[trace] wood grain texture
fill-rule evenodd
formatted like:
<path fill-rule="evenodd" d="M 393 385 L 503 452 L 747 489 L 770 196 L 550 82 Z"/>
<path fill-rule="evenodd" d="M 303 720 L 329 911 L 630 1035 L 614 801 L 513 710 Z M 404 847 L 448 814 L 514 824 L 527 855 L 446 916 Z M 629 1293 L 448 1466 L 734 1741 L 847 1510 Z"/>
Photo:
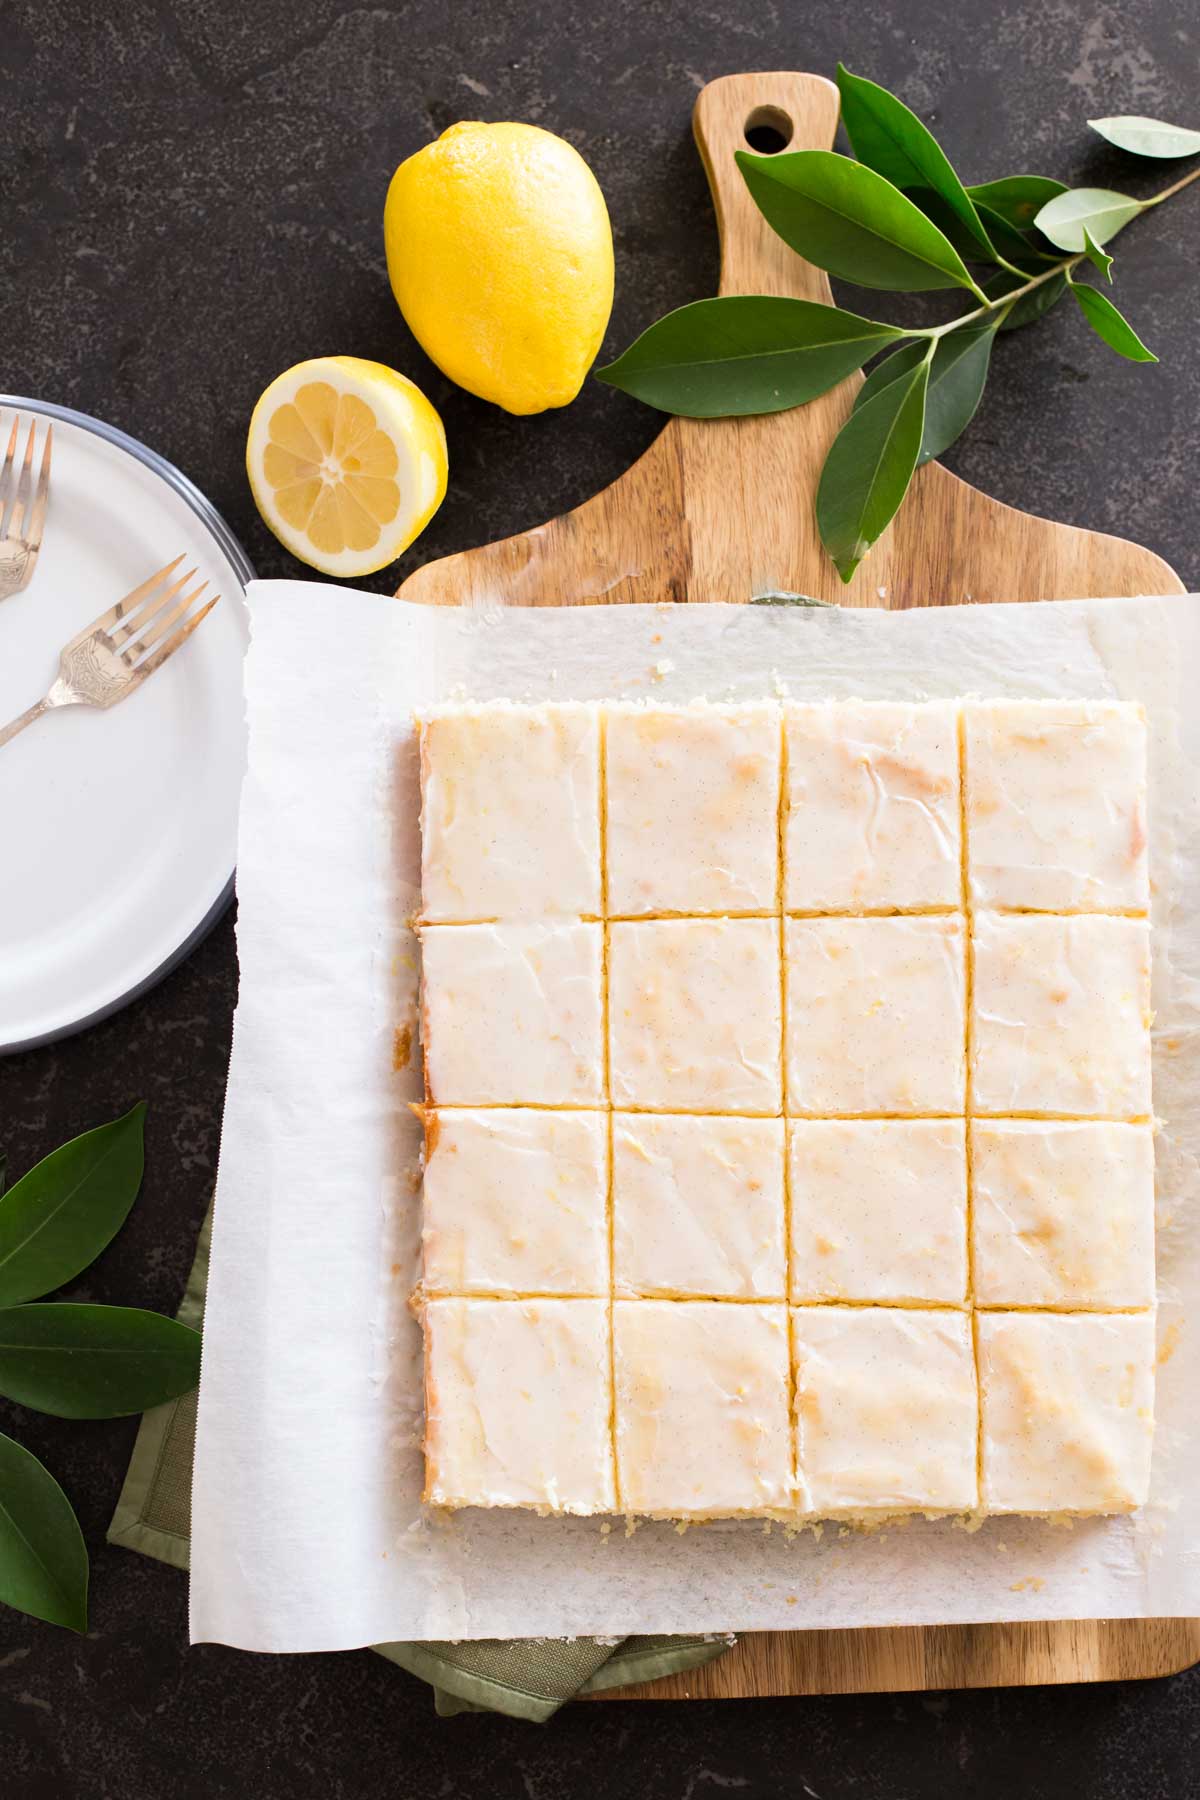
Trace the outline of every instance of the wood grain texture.
<path fill-rule="evenodd" d="M 862 1693 L 1140 1679 L 1176 1673 L 1200 1659 L 1200 1621 L 1183 1619 L 1021 1623 L 835 1631 L 747 1633 L 722 1658 L 688 1673 L 586 1697 L 590 1699 L 723 1699 L 775 1695 Z"/>
<path fill-rule="evenodd" d="M 826 450 L 849 412 L 861 376 L 798 409 L 762 418 L 714 421 L 671 419 L 643 457 L 615 483 L 574 511 L 526 533 L 430 563 L 413 573 L 399 590 L 405 599 L 447 604 L 539 604 L 675 600 L 740 602 L 776 588 L 855 605 L 905 606 L 991 600 L 1020 600 L 1183 591 L 1176 574 L 1154 553 L 1124 540 L 1035 518 L 990 499 L 933 462 L 918 471 L 904 507 L 846 586 L 819 545 L 814 516 L 814 494 Z M 786 116 L 793 126 L 791 149 L 832 144 L 839 100 L 833 83 L 807 74 L 732 75 L 709 84 L 696 99 L 695 133 L 712 188 L 722 240 L 722 293 L 761 292 L 831 302 L 828 280 L 776 238 L 754 207 L 733 158 L 751 114 L 763 107 Z"/>
<path fill-rule="evenodd" d="M 1183 584 L 1163 560 L 1135 543 L 1032 517 L 986 497 L 933 462 L 918 472 L 902 510 L 848 585 L 843 585 L 820 545 L 814 521 L 814 493 L 826 449 L 850 410 L 860 375 L 804 407 L 765 418 L 706 422 L 671 419 L 644 455 L 617 481 L 578 509 L 531 531 L 430 563 L 412 574 L 398 592 L 407 600 L 456 605 L 541 605 L 673 600 L 739 602 L 780 589 L 854 605 L 906 606 L 1180 592 Z M 1173 1673 L 1200 1659 L 1200 1620 L 1038 1623 L 747 1634 L 728 1655 L 690 1674 L 619 1691 L 622 1698 L 730 1698 L 774 1694 L 841 1693 L 1124 1679 Z M 829 282 L 772 234 L 750 200 L 733 158 L 754 113 L 783 114 L 792 127 L 791 148 L 830 146 L 839 107 L 835 86 L 820 77 L 787 72 L 728 76 L 706 86 L 697 99 L 693 124 L 714 197 L 722 248 L 721 292 L 773 293 L 830 302 Z"/>

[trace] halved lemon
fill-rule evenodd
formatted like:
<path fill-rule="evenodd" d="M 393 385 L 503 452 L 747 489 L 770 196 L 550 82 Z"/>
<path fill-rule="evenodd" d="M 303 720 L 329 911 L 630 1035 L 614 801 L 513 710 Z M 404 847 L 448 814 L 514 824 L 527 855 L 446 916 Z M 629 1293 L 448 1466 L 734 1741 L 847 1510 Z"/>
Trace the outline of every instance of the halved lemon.
<path fill-rule="evenodd" d="M 334 577 L 360 577 L 389 565 L 419 535 L 440 505 L 446 490 L 448 465 L 444 430 L 438 413 L 414 382 L 382 364 L 345 355 L 307 360 L 285 371 L 268 386 L 253 411 L 247 441 L 247 470 L 253 496 L 263 520 L 285 547 L 306 564 Z"/>

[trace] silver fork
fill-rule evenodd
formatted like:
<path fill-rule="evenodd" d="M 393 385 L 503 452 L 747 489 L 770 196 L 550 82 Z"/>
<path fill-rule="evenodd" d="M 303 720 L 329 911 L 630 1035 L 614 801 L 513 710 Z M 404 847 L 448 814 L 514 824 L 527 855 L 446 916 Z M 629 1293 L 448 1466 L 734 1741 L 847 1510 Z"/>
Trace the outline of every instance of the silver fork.
<path fill-rule="evenodd" d="M 0 469 L 0 601 L 24 589 L 32 578 L 40 548 L 47 506 L 53 439 L 53 425 L 47 426 L 36 489 L 34 493 L 32 469 L 36 437 L 36 419 L 30 420 L 23 459 L 18 474 L 15 462 L 21 418 L 18 413 L 13 420 L 3 465 Z"/>
<path fill-rule="evenodd" d="M 69 641 L 61 652 L 59 676 L 44 697 L 0 731 L 0 747 L 43 714 L 61 706 L 80 704 L 106 708 L 126 698 L 176 652 L 221 598 L 218 594 L 189 616 L 189 610 L 208 586 L 206 580 L 189 589 L 196 568 L 170 580 L 183 558 L 182 554 L 142 583 Z"/>

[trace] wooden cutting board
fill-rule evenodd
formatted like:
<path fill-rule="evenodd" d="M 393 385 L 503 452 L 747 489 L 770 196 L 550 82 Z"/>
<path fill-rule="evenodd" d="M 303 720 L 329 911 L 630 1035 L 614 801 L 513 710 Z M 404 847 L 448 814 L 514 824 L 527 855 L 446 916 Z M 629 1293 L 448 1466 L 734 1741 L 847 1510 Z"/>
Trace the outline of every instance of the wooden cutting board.
<path fill-rule="evenodd" d="M 1129 541 L 1043 520 L 996 502 L 933 463 L 920 470 L 896 520 L 845 587 L 821 547 L 814 523 L 815 489 L 826 449 L 849 412 L 860 376 L 804 407 L 765 418 L 721 421 L 670 420 L 642 458 L 615 483 L 576 510 L 531 531 L 427 564 L 409 577 L 398 592 L 407 600 L 457 605 L 741 601 L 779 589 L 854 605 L 904 606 L 1180 592 L 1183 584 L 1163 559 Z M 695 1673 L 620 1691 L 625 1698 L 705 1698 L 1003 1685 L 1142 1677 L 1174 1672 L 1200 1659 L 1200 1620 L 1082 1622 L 747 1634 L 730 1653 Z M 826 275 L 806 264 L 771 233 L 750 200 L 733 157 L 750 127 L 772 125 L 797 149 L 830 147 L 839 115 L 837 89 L 823 77 L 787 72 L 728 76 L 706 86 L 695 103 L 694 130 L 713 193 L 722 245 L 721 292 L 789 295 L 830 303 Z"/>

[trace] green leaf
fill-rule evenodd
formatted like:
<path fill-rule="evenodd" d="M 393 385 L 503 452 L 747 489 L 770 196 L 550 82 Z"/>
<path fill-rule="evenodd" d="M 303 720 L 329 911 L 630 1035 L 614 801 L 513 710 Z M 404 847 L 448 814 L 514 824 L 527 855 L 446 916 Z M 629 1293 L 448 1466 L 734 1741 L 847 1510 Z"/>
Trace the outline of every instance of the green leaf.
<path fill-rule="evenodd" d="M 1177 126 L 1155 119 L 1127 115 L 1088 120 L 1089 126 L 1113 145 L 1137 155 L 1159 158 L 1176 158 L 1200 153 L 1200 131 Z"/>
<path fill-rule="evenodd" d="M 53 1151 L 10 1188 L 0 1201 L 0 1307 L 14 1305 L 40 1296 L 66 1283 L 90 1264 L 120 1229 L 136 1196 L 143 1174 L 143 1127 L 146 1105 L 139 1102 L 127 1115 L 109 1124 L 82 1135 Z"/>
<path fill-rule="evenodd" d="M 83 1634 L 87 1622 L 88 1556 L 77 1518 L 63 1490 L 39 1460 L 12 1439 L 0 1434 L 0 1602 L 30 1615 Z"/>
<path fill-rule="evenodd" d="M 1059 248 L 1072 252 L 1083 252 L 1085 227 L 1097 244 L 1104 244 L 1112 238 L 1142 210 L 1142 202 L 1111 190 L 1092 188 L 1081 188 L 1067 191 L 1051 200 L 1038 211 L 1035 221 L 1037 228 Z"/>
<path fill-rule="evenodd" d="M 941 198 L 974 245 L 974 256 L 994 261 L 993 245 L 963 184 L 935 138 L 911 110 L 886 89 L 866 79 L 855 76 L 839 63 L 837 73 L 842 119 L 857 158 L 899 189 L 929 188 Z"/>
<path fill-rule="evenodd" d="M 833 442 L 821 473 L 816 504 L 818 525 L 823 541 L 843 580 L 848 582 L 863 557 L 894 516 L 911 481 L 922 442 L 929 363 L 925 360 L 884 387 L 863 408 L 853 412 Z"/>
<path fill-rule="evenodd" d="M 999 216 L 983 206 L 976 209 L 988 232 L 992 246 L 986 258 L 971 234 L 963 226 L 942 197 L 929 188 L 909 190 L 909 196 L 943 233 L 964 260 L 985 260 L 996 263 L 1001 258 L 1018 264 L 1027 263 L 1034 267 L 1042 254 L 1033 243 L 1009 225 Z"/>
<path fill-rule="evenodd" d="M 944 454 L 974 417 L 984 390 L 996 328 L 994 321 L 980 326 L 961 328 L 938 339 L 928 375 L 923 433 L 917 466 Z M 927 347 L 918 341 L 895 350 L 873 369 L 856 397 L 855 410 L 860 409 L 893 381 L 910 373 L 924 357 Z"/>
<path fill-rule="evenodd" d="M 143 1411 L 192 1390 L 199 1378 L 200 1334 L 174 1320 L 149 1311 L 111 1306 L 44 1303 L 0 1310 L 0 1392 L 15 1402 L 56 1416 L 72 1418 L 109 1418 Z"/>
<path fill-rule="evenodd" d="M 943 235 L 906 196 L 868 167 L 832 152 L 813 150 L 765 156 L 739 151 L 735 154 L 754 201 L 775 232 L 810 262 L 856 285 L 900 291 L 918 291 L 960 286 L 977 291 L 960 256 Z"/>
<path fill-rule="evenodd" d="M 1045 281 L 1015 302 L 998 326 L 1000 332 L 1011 331 L 1033 323 L 1045 315 L 1067 292 L 1067 280 L 1065 274 L 1058 274 Z M 1023 284 L 1023 278 L 1001 271 L 984 283 L 985 292 L 990 299 L 1002 299 L 1005 295 Z"/>
<path fill-rule="evenodd" d="M 916 368 L 926 358 L 928 347 L 927 341 L 918 339 L 906 343 L 883 358 L 867 375 L 855 398 L 853 411 L 858 411 L 895 380 Z"/>
<path fill-rule="evenodd" d="M 731 296 L 702 300 L 675 310 L 649 327 L 617 360 L 597 372 L 599 378 L 666 412 L 695 418 L 768 413 L 799 405 L 830 389 L 870 358 L 881 346 L 902 336 L 898 329 L 831 307 L 798 299 L 766 296 Z"/>
<path fill-rule="evenodd" d="M 1071 291 L 1092 328 L 1110 347 L 1129 360 L 1144 363 L 1153 363 L 1159 360 L 1141 341 L 1133 329 L 1108 297 L 1096 288 L 1071 281 Z"/>
<path fill-rule="evenodd" d="M 1067 191 L 1065 184 L 1046 177 L 1035 175 L 1019 175 L 967 187 L 967 193 L 976 204 L 985 206 L 1017 230 L 1026 230 L 1033 226 L 1038 211 L 1051 200 Z"/>
<path fill-rule="evenodd" d="M 975 327 L 964 327 L 939 339 L 930 370 L 921 448 L 918 459 L 919 465 L 942 455 L 957 439 L 970 423 L 979 405 L 985 387 L 996 330 L 995 322 Z"/>
<path fill-rule="evenodd" d="M 1048 247 L 1040 234 L 1036 242 L 1027 234 L 1009 224 L 1002 215 L 994 211 L 984 203 L 978 203 L 976 210 L 997 252 L 1007 260 L 1020 265 L 1033 262 L 1047 254 Z"/>
<path fill-rule="evenodd" d="M 1111 285 L 1112 280 L 1111 269 L 1114 259 L 1096 244 L 1089 230 L 1084 226 L 1084 248 L 1088 259 Z"/>

